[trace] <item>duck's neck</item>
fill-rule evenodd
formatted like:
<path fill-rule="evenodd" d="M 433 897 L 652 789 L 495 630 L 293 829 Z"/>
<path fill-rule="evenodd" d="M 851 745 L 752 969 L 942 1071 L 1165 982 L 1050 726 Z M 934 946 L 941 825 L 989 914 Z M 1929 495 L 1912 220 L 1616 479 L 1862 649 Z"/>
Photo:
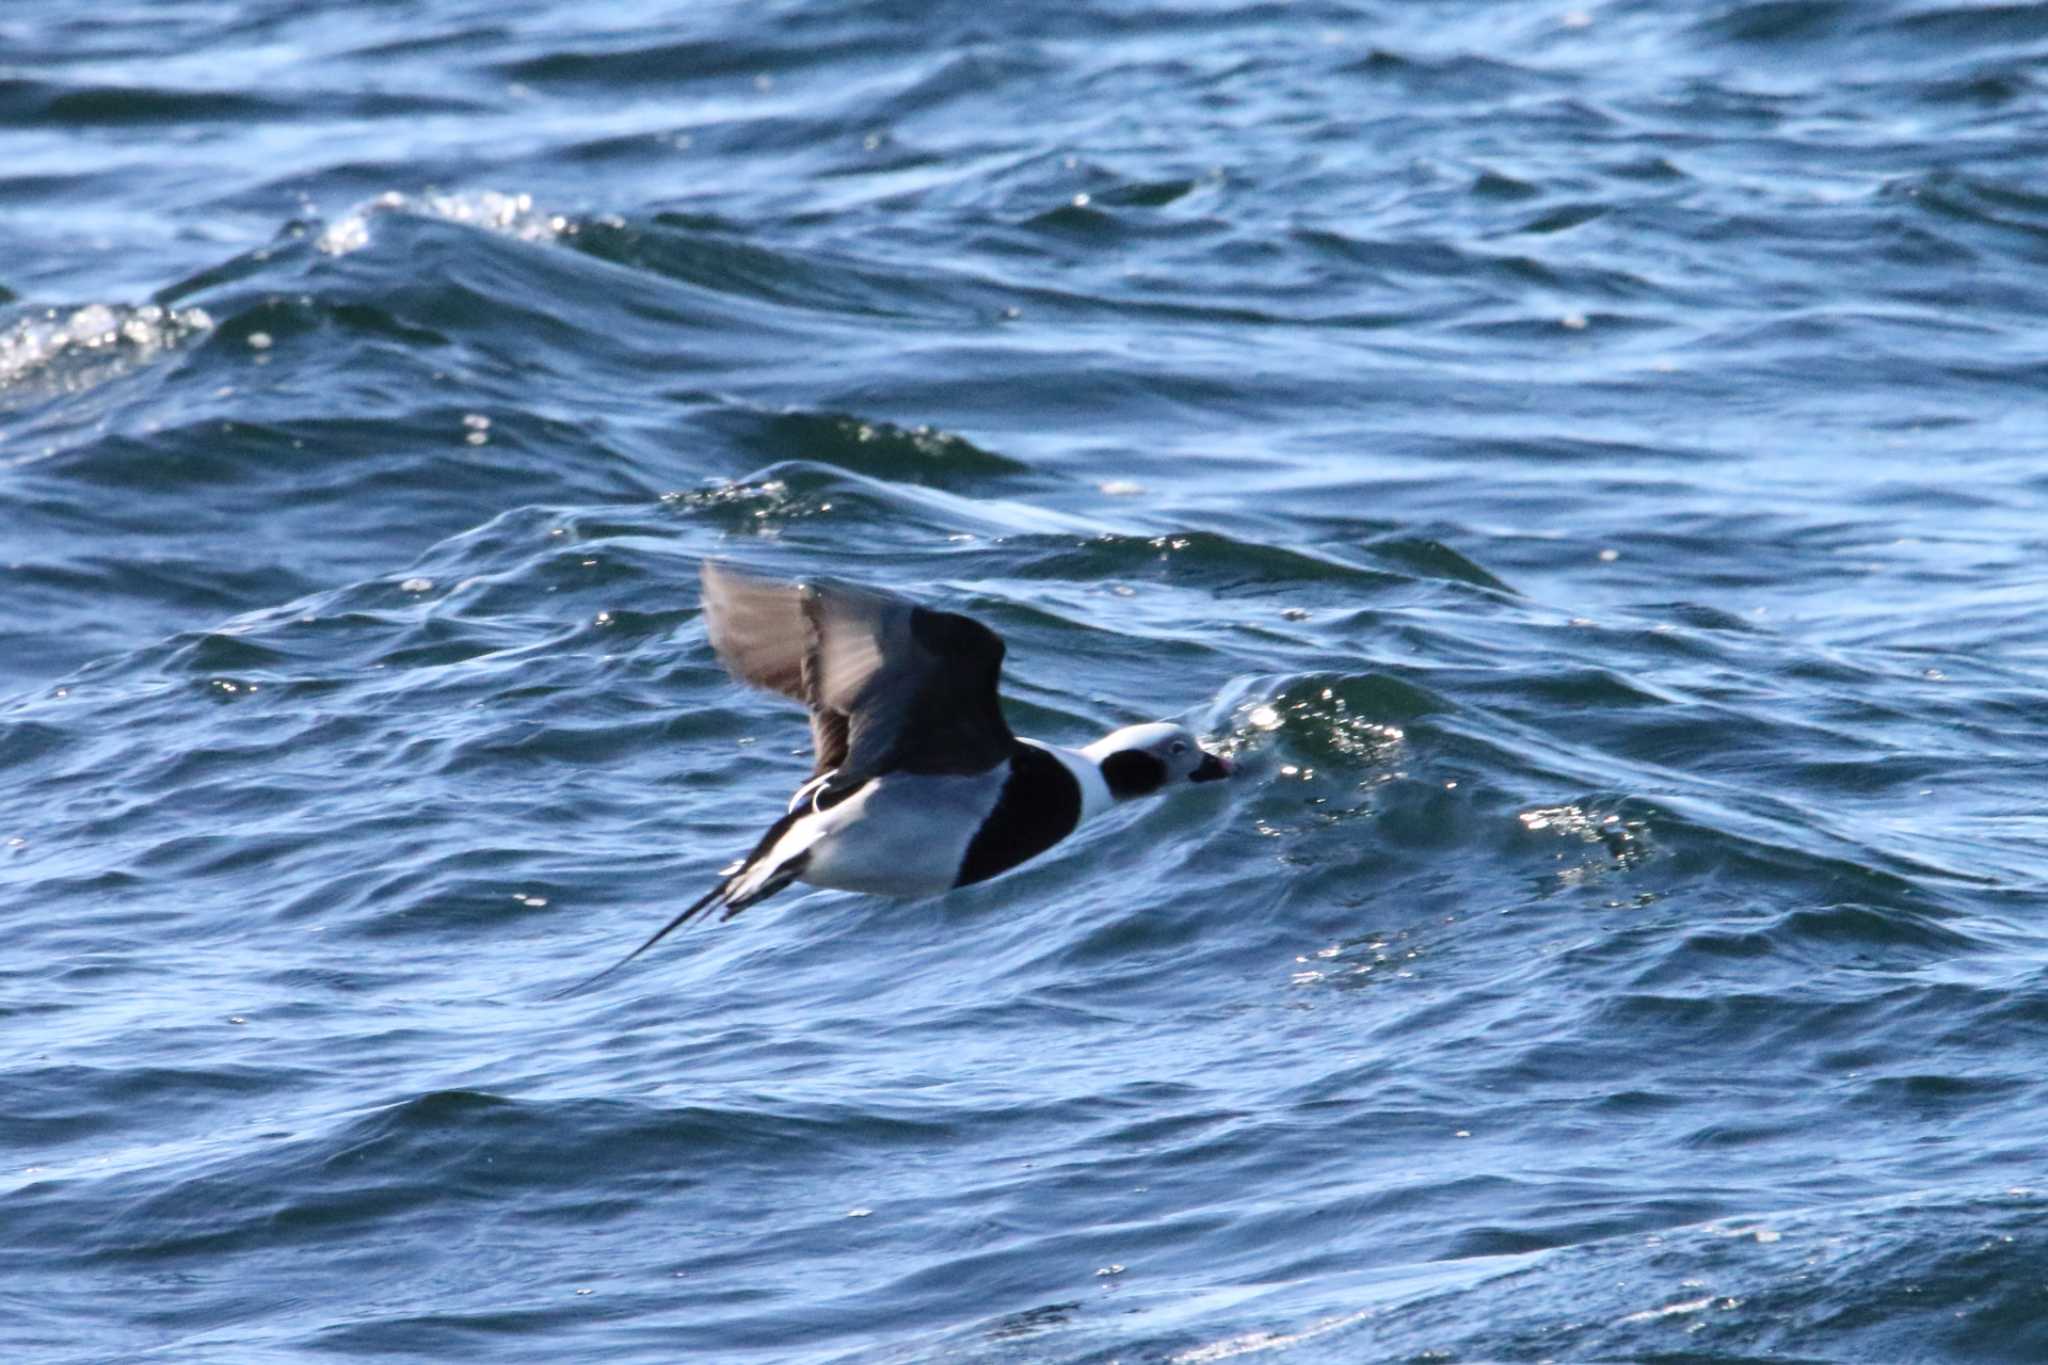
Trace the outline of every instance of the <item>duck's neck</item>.
<path fill-rule="evenodd" d="M 1051 754 L 1073 775 L 1079 787 L 1082 800 L 1081 822 L 1085 822 L 1107 810 L 1115 801 L 1100 769 L 1099 760 L 1087 749 L 1070 749 L 1030 739 L 1020 739 L 1021 743 L 1027 744 Z"/>

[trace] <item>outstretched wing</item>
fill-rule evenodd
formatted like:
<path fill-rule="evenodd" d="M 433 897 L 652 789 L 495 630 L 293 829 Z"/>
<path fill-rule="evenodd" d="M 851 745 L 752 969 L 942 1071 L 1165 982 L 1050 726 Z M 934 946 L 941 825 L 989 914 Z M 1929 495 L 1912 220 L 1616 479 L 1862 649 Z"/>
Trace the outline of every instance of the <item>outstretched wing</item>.
<path fill-rule="evenodd" d="M 837 769 L 843 778 L 861 780 L 891 771 L 935 774 L 984 772 L 1009 756 L 1015 741 L 1001 713 L 998 688 L 1004 648 L 1000 636 L 969 617 L 929 610 L 892 593 L 828 582 L 796 584 L 764 579 L 707 561 L 702 567 L 703 601 L 711 644 L 736 679 L 801 700 L 810 709 L 816 754 L 815 774 Z"/>

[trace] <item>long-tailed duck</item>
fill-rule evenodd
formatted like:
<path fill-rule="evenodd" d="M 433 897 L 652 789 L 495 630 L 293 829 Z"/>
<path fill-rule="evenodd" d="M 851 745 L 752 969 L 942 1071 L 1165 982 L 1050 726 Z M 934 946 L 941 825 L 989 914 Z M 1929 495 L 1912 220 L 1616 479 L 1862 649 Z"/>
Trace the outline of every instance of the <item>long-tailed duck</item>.
<path fill-rule="evenodd" d="M 701 569 L 703 609 L 716 655 L 737 680 L 786 695 L 808 706 L 816 756 L 812 774 L 748 855 L 726 869 L 722 880 L 617 964 L 618 968 L 714 905 L 728 918 L 793 883 L 903 898 L 932 895 L 994 877 L 1037 856 L 1119 801 L 1151 795 L 1179 782 L 1206 782 L 1230 775 L 1230 761 L 1201 747 L 1189 729 L 1166 721 L 1124 727 L 1078 750 L 1014 736 L 1004 718 L 997 689 L 1005 645 L 996 633 L 969 617 L 925 608 L 891 592 L 830 582 L 785 583 L 708 562 Z"/>

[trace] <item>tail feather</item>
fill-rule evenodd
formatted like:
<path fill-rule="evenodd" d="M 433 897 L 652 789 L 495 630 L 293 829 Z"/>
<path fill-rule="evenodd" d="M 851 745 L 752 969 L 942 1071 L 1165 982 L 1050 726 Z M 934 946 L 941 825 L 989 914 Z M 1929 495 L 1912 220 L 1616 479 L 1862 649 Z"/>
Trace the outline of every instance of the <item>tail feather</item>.
<path fill-rule="evenodd" d="M 672 932 L 715 904 L 722 905 L 726 909 L 721 921 L 728 920 L 753 904 L 774 894 L 794 881 L 809 861 L 807 852 L 791 859 L 752 886 L 740 889 L 749 869 L 743 865 L 718 883 L 712 890 L 678 914 L 617 963 L 547 997 L 551 1000 L 578 994 L 622 969 Z"/>
<path fill-rule="evenodd" d="M 732 878 L 728 877 L 699 899 L 677 915 L 622 959 L 601 971 L 547 997 L 551 1000 L 578 994 L 622 969 L 674 930 L 695 917 L 726 894 L 732 884 Z"/>
<path fill-rule="evenodd" d="M 729 920 L 751 905 L 776 893 L 794 881 L 810 859 L 806 852 L 792 859 L 753 887 L 743 891 L 736 889 L 724 900 L 725 912 L 721 917 L 721 922 Z"/>

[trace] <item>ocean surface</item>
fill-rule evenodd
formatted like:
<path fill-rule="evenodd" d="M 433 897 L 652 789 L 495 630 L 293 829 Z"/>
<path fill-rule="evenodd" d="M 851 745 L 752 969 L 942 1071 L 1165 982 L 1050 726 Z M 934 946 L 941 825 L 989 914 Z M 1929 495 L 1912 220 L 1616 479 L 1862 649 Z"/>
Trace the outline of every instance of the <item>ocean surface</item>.
<path fill-rule="evenodd" d="M 1748 1362 L 2040 1361 L 2048 1344 L 2048 7 L 1949 0 L 931 3 L 9 0 L 0 21 L 0 1347 L 8 1362 Z M 728 681 L 704 642 L 695 573 L 713 555 L 777 575 L 838 574 L 977 616 L 1008 638 L 1007 711 L 1019 732 L 1076 744 L 1126 721 L 1179 717 L 1240 760 L 1242 776 L 1130 809 L 1016 874 L 922 903 L 798 892 L 680 934 L 583 995 L 549 995 L 618 959 L 747 849 L 809 767 L 801 710 Z"/>

